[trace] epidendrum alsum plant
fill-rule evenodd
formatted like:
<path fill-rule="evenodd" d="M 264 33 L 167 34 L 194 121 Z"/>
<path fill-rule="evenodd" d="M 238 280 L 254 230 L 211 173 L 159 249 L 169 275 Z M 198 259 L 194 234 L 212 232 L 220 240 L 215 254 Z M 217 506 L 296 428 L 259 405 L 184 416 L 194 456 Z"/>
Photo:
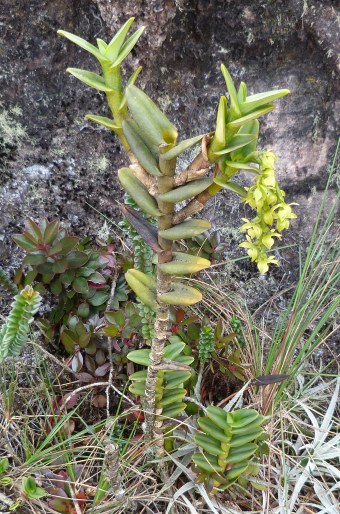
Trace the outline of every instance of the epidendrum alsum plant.
<path fill-rule="evenodd" d="M 267 92 L 248 96 L 246 84 L 242 81 L 237 91 L 230 73 L 222 63 L 221 69 L 229 95 L 229 103 L 226 96 L 221 96 L 218 107 L 215 131 L 211 134 L 198 135 L 178 142 L 178 130 L 146 93 L 134 85 L 141 68 L 137 69 L 123 87 L 120 70 L 123 61 L 133 48 L 142 32 L 142 27 L 126 40 L 130 26 L 135 19 L 130 18 L 107 45 L 103 40 L 97 40 L 97 47 L 70 33 L 63 31 L 58 32 L 98 58 L 103 75 L 69 67 L 69 72 L 84 83 L 105 93 L 113 118 L 88 114 L 87 118 L 112 130 L 117 134 L 131 161 L 130 166 L 118 170 L 118 178 L 123 188 L 133 199 L 145 215 L 155 217 L 158 226 L 150 224 L 141 214 L 131 207 L 124 207 L 123 212 L 135 229 L 153 249 L 157 256 L 156 272 L 154 278 L 137 269 L 129 269 L 125 276 L 129 285 L 144 304 L 156 312 L 155 327 L 150 349 L 137 350 L 129 354 L 130 360 L 147 366 L 147 371 L 138 372 L 130 377 L 133 382 L 130 390 L 145 398 L 146 436 L 162 443 L 160 415 L 171 417 L 179 414 L 186 405 L 181 401 L 185 393 L 184 385 L 192 358 L 181 354 L 180 344 L 169 339 L 169 310 L 171 305 L 179 306 L 195 304 L 203 298 L 201 292 L 184 281 L 182 277 L 208 268 L 211 261 L 186 253 L 174 251 L 174 243 L 181 239 L 190 239 L 211 228 L 209 221 L 191 217 L 200 212 L 209 199 L 225 188 L 235 193 L 257 213 L 252 220 L 245 219 L 240 231 L 246 232 L 246 240 L 241 244 L 262 273 L 266 272 L 270 263 L 277 264 L 275 257 L 268 254 L 276 239 L 280 239 L 282 231 L 289 227 L 289 220 L 295 217 L 290 204 L 285 203 L 284 193 L 277 184 L 274 167 L 276 156 L 272 151 L 258 151 L 259 118 L 274 109 L 273 101 L 289 93 L 286 89 Z M 177 171 L 177 159 L 184 151 L 200 143 L 202 149 L 186 169 Z M 232 179 L 239 170 L 246 170 L 254 179 L 254 184 L 246 189 Z M 176 212 L 176 203 L 188 200 L 187 204 Z"/>
<path fill-rule="evenodd" d="M 164 420 L 180 415 L 186 407 L 186 385 L 191 378 L 194 358 L 179 335 L 170 333 L 170 310 L 172 306 L 189 306 L 202 301 L 202 292 L 188 284 L 187 277 L 210 267 L 210 259 L 181 251 L 177 241 L 187 239 L 189 251 L 197 238 L 212 227 L 207 220 L 193 217 L 202 210 L 208 201 L 226 188 L 256 212 L 252 219 L 243 219 L 244 223 L 239 229 L 247 235 L 240 246 L 246 249 L 262 274 L 267 272 L 270 264 L 278 264 L 270 250 L 295 215 L 278 185 L 274 167 L 276 156 L 272 151 L 258 150 L 259 124 L 258 119 L 274 109 L 273 102 L 289 93 L 287 88 L 248 96 L 246 84 L 242 81 L 237 90 L 228 69 L 222 64 L 221 69 L 229 96 L 221 96 L 217 109 L 216 128 L 211 132 L 179 141 L 177 129 L 145 92 L 134 85 L 142 67 L 137 68 L 124 86 L 121 77 L 121 66 L 143 33 L 143 28 L 126 38 L 134 19 L 130 18 L 108 44 L 97 38 L 97 47 L 71 33 L 60 30 L 60 34 L 96 57 L 102 69 L 102 74 L 74 68 L 67 69 L 71 74 L 89 86 L 106 94 L 112 117 L 87 114 L 86 118 L 113 131 L 118 137 L 130 161 L 129 166 L 118 170 L 118 178 L 127 195 L 127 200 L 121 208 L 133 231 L 139 246 L 135 267 L 128 270 L 124 276 L 141 303 L 140 313 L 149 347 L 129 352 L 127 359 L 146 368 L 131 374 L 130 392 L 144 399 L 146 438 L 154 442 L 160 456 L 164 445 Z M 59 233 L 58 222 L 38 224 L 29 219 L 27 231 L 15 239 L 28 253 L 27 262 L 32 268 L 32 276 L 26 280 L 24 292 L 26 310 L 36 311 L 37 299 L 31 308 L 28 296 L 31 292 L 29 281 L 39 275 L 44 285 L 64 299 L 56 321 L 80 302 L 78 316 L 87 317 L 89 307 L 107 316 L 105 305 L 110 293 L 104 268 L 110 265 L 105 252 L 92 252 L 76 238 Z M 201 480 L 212 479 L 213 485 L 226 489 L 237 480 L 246 480 L 257 473 L 256 460 L 251 460 L 260 450 L 264 434 L 261 424 L 267 419 L 252 409 L 239 409 L 229 413 L 211 405 L 198 421 L 201 432 L 194 437 L 200 452 L 192 457 Z M 79 321 L 71 318 L 67 327 L 63 327 L 63 343 L 71 354 L 81 337 L 84 350 L 93 350 L 92 336 Z M 198 348 L 201 365 L 213 354 L 215 337 L 212 326 L 202 331 Z M 178 159 L 182 153 L 199 144 L 198 154 L 185 169 L 178 169 Z M 115 335 L 124 329 L 124 320 L 110 313 L 116 328 L 107 328 L 106 336 Z M 246 171 L 252 179 L 251 187 L 244 187 L 233 178 L 241 170 Z M 14 343 L 12 353 L 4 351 L 0 359 L 18 352 Z M 6 341 L 10 332 L 8 323 L 2 330 Z M 92 283 L 98 284 L 100 289 L 91 291 Z M 176 208 L 178 202 L 186 202 L 184 207 Z M 149 249 L 142 254 L 143 244 Z M 145 265 L 145 255 L 149 262 Z"/>

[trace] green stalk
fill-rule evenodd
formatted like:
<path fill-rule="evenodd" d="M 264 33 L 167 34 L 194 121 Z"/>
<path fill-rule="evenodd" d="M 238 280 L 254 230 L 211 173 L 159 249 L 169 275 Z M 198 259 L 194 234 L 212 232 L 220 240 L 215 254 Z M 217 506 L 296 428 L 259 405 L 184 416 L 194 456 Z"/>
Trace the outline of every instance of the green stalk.
<path fill-rule="evenodd" d="M 105 66 L 102 66 L 103 76 L 107 85 L 114 91 L 112 92 L 107 92 L 106 97 L 113 116 L 114 121 L 118 127 L 122 127 L 122 121 L 128 118 L 128 112 L 127 105 L 121 108 L 120 107 L 123 100 L 123 92 L 121 76 L 120 71 L 120 65 L 112 69 L 109 65 Z M 130 148 L 121 128 L 121 130 L 117 134 L 122 145 L 127 152 Z"/>

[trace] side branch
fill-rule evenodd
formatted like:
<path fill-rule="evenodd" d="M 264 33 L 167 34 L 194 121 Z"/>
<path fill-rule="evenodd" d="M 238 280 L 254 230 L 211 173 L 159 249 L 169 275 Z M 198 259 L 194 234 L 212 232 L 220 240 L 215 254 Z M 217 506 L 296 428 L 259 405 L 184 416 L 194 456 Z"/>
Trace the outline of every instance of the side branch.
<path fill-rule="evenodd" d="M 208 159 L 207 152 L 207 147 L 209 142 L 211 138 L 208 136 L 204 136 L 202 143 L 202 147 L 201 151 L 190 164 L 187 168 L 174 178 L 174 185 L 175 187 L 183 185 L 188 182 L 201 178 L 207 173 L 211 165 Z"/>

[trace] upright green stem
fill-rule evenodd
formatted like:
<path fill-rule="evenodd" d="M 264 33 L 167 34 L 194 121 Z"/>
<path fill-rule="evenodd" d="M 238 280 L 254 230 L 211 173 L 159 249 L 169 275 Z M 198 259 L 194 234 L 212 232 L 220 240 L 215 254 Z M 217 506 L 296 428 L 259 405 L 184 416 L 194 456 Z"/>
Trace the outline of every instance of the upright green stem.
<path fill-rule="evenodd" d="M 118 66 L 112 69 L 110 67 L 106 67 L 102 66 L 103 75 L 106 83 L 113 91 L 106 93 L 107 100 L 113 116 L 115 122 L 118 127 L 122 127 L 122 121 L 128 117 L 128 112 L 126 103 L 122 109 L 121 106 L 123 99 L 123 91 L 120 71 L 120 67 Z M 119 138 L 121 143 L 126 151 L 129 150 L 129 146 L 125 137 L 122 129 L 116 132 Z"/>
<path fill-rule="evenodd" d="M 156 416 L 161 414 L 161 411 L 156 413 L 156 388 L 157 374 L 163 358 L 163 353 L 165 344 L 168 338 L 170 312 L 168 304 L 163 303 L 158 300 L 154 336 L 152 342 L 150 356 L 150 364 L 148 368 L 148 373 L 146 381 L 146 395 L 145 399 L 146 415 L 146 437 L 150 441 L 155 439 L 156 445 L 158 449 L 158 455 L 162 451 L 164 446 L 163 442 L 162 421 L 156 419 Z M 163 176 L 157 178 L 158 188 L 159 194 L 165 193 L 172 190 L 174 186 L 174 179 L 176 164 L 176 158 L 168 162 L 161 158 L 159 163 Z M 159 210 L 163 213 L 158 219 L 158 230 L 164 230 L 172 227 L 172 218 L 174 211 L 174 205 L 170 203 L 166 203 L 158 200 Z M 171 288 L 172 276 L 163 272 L 157 266 L 157 298 L 161 294 L 168 292 Z M 172 242 L 159 237 L 159 244 L 163 251 L 158 256 L 158 262 L 162 263 L 171 261 L 173 244 Z"/>

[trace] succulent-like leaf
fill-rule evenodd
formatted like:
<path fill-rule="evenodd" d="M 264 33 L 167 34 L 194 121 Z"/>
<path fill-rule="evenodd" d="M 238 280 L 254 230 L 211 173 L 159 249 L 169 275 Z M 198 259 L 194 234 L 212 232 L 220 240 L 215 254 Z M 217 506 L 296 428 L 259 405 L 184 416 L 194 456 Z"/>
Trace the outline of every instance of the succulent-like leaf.
<path fill-rule="evenodd" d="M 150 349 L 142 349 L 140 350 L 135 350 L 128 353 L 127 357 L 130 361 L 140 365 L 149 366 L 150 362 Z"/>
<path fill-rule="evenodd" d="M 223 162 L 224 167 L 229 167 L 238 170 L 243 170 L 250 171 L 257 174 L 258 173 L 258 169 L 253 166 L 250 165 L 242 162 L 235 162 L 230 160 L 225 159 Z"/>
<path fill-rule="evenodd" d="M 207 417 L 202 417 L 198 418 L 198 423 L 201 429 L 208 435 L 209 435 L 222 442 L 229 442 L 231 438 L 229 437 L 231 436 L 226 435 L 225 431 L 220 428 L 212 421 Z"/>
<path fill-rule="evenodd" d="M 257 445 L 253 443 L 248 443 L 240 447 L 235 448 L 231 448 L 230 452 L 229 452 L 226 460 L 227 464 L 235 464 L 246 459 L 248 459 L 254 454 L 257 449 Z"/>
<path fill-rule="evenodd" d="M 192 181 L 185 185 L 175 188 L 170 191 L 166 193 L 160 194 L 158 197 L 161 201 L 169 203 L 175 203 L 183 201 L 191 198 L 202 192 L 208 188 L 214 181 L 210 178 L 203 178 L 196 180 Z"/>
<path fill-rule="evenodd" d="M 120 50 L 117 58 L 113 63 L 111 68 L 114 68 L 120 65 L 125 58 L 126 58 L 133 48 L 137 42 L 141 35 L 144 30 L 145 27 L 141 27 L 124 43 Z"/>
<path fill-rule="evenodd" d="M 104 78 L 96 73 L 85 70 L 74 68 L 67 68 L 66 72 L 68 72 L 87 85 L 97 90 L 107 92 L 112 92 L 112 88 L 106 85 Z"/>
<path fill-rule="evenodd" d="M 187 274 L 196 273 L 204 269 L 209 267 L 212 263 L 207 259 L 206 259 L 185 253 L 178 252 L 174 252 L 172 261 L 165 263 L 157 265 L 162 271 L 170 274 L 179 275 L 183 275 Z"/>
<path fill-rule="evenodd" d="M 157 202 L 154 197 L 151 196 L 147 189 L 141 181 L 135 176 L 130 168 L 121 168 L 118 172 L 118 177 L 120 182 L 122 186 L 125 190 L 134 200 L 141 209 L 146 213 L 152 216 L 156 217 L 161 215 L 160 211 L 159 211 Z"/>
<path fill-rule="evenodd" d="M 214 178 L 214 182 L 219 185 L 234 192 L 240 196 L 242 197 L 246 197 L 247 193 L 246 189 L 239 184 L 235 182 L 229 180 L 224 177 L 222 173 L 221 173 Z"/>
<path fill-rule="evenodd" d="M 247 114 L 258 108 L 268 104 L 290 93 L 289 89 L 280 89 L 282 90 L 277 90 L 260 93 L 252 95 L 246 98 L 244 102 L 240 103 L 240 107 L 242 114 Z"/>
<path fill-rule="evenodd" d="M 227 100 L 225 96 L 220 97 L 217 115 L 216 124 L 216 128 L 215 133 L 209 147 L 208 151 L 208 155 L 210 162 L 214 162 L 216 160 L 216 156 L 215 152 L 226 147 L 227 141 L 226 125 L 228 108 L 227 104 Z"/>
<path fill-rule="evenodd" d="M 87 254 L 85 252 L 77 251 L 73 251 L 69 253 L 68 254 L 66 258 L 67 262 L 69 268 L 79 268 L 86 264 L 89 258 Z"/>
<path fill-rule="evenodd" d="M 220 442 L 215 439 L 214 438 L 213 434 L 209 435 L 198 433 L 193 437 L 196 443 L 196 444 L 208 452 L 209 454 L 218 456 L 221 455 L 225 455 L 225 453 L 221 447 L 221 446 Z"/>
<path fill-rule="evenodd" d="M 127 84 L 128 85 L 126 86 L 135 84 L 136 80 L 137 80 L 138 76 L 142 69 L 142 66 L 139 66 L 132 74 L 128 80 Z M 122 110 L 125 106 L 127 102 L 125 92 L 123 95 L 123 98 L 120 105 L 118 111 Z"/>
<path fill-rule="evenodd" d="M 161 400 L 157 403 L 160 407 L 164 407 L 175 404 L 177 402 L 181 402 L 186 393 L 186 390 L 182 388 L 175 388 L 169 390 L 163 391 L 163 395 Z"/>
<path fill-rule="evenodd" d="M 160 230 L 159 233 L 160 237 L 167 240 L 174 240 L 191 238 L 196 236 L 202 233 L 211 228 L 211 225 L 208 221 L 200 219 L 189 219 L 189 220 L 165 230 Z"/>
<path fill-rule="evenodd" d="M 218 460 L 216 456 L 208 455 L 204 455 L 200 453 L 197 453 L 193 455 L 192 459 L 193 461 L 199 468 L 204 470 L 210 473 L 218 473 L 223 471 L 225 467 L 223 467 L 218 464 Z"/>
<path fill-rule="evenodd" d="M 220 156 L 220 155 L 224 155 L 230 153 L 239 148 L 241 148 L 247 145 L 251 142 L 257 138 L 254 134 L 247 134 L 239 133 L 234 136 L 231 139 L 228 143 L 226 148 L 223 149 L 215 152 L 215 155 Z"/>
<path fill-rule="evenodd" d="M 58 30 L 58 34 L 63 36 L 87 51 L 93 55 L 102 63 L 108 63 L 109 61 L 106 57 L 102 55 L 98 49 L 93 45 L 89 43 L 85 40 L 73 34 L 63 30 Z"/>
<path fill-rule="evenodd" d="M 95 115 L 89 114 L 85 116 L 85 118 L 112 130 L 115 132 L 117 132 L 121 130 L 121 128 L 116 125 L 113 119 L 106 117 Z"/>
<path fill-rule="evenodd" d="M 51 244 L 56 238 L 59 232 L 59 228 L 60 224 L 59 220 L 56 219 L 48 224 L 45 229 L 43 236 L 43 240 L 45 244 Z"/>
<path fill-rule="evenodd" d="M 241 112 L 238 100 L 237 94 L 234 83 L 230 74 L 228 70 L 224 64 L 221 65 L 221 70 L 226 83 L 227 89 L 229 93 L 230 99 L 230 112 L 232 116 L 236 116 L 237 117 L 241 116 Z"/>
<path fill-rule="evenodd" d="M 235 120 L 231 121 L 227 124 L 227 128 L 231 128 L 233 129 L 244 126 L 244 125 L 250 121 L 257 119 L 262 116 L 274 110 L 276 106 L 269 104 L 252 112 L 249 114 L 243 116 Z"/>
<path fill-rule="evenodd" d="M 158 162 L 155 158 L 151 151 L 140 136 L 138 132 L 136 123 L 132 120 L 125 120 L 122 125 L 124 134 L 127 140 L 132 151 L 138 160 L 141 166 L 153 176 L 161 176 L 162 174 L 158 166 Z"/>
<path fill-rule="evenodd" d="M 164 303 L 167 303 L 173 305 L 192 305 L 201 301 L 202 299 L 202 295 L 200 291 L 190 286 L 187 286 L 183 284 L 174 284 L 171 291 L 159 295 L 159 300 Z"/>
<path fill-rule="evenodd" d="M 104 56 L 107 46 L 108 46 L 106 42 L 99 38 L 96 39 L 96 40 L 98 48 L 102 56 Z"/>
<path fill-rule="evenodd" d="M 177 157 L 190 148 L 202 140 L 205 134 L 201 134 L 203 135 L 196 136 L 192 138 L 184 140 L 180 142 L 173 148 L 169 150 L 162 154 L 162 159 L 169 160 L 173 159 Z"/>
<path fill-rule="evenodd" d="M 173 418 L 181 414 L 186 407 L 186 403 L 178 403 L 175 405 L 169 405 L 163 408 L 162 415 L 161 414 L 162 417 Z"/>
<path fill-rule="evenodd" d="M 147 135 L 154 145 L 158 146 L 164 143 L 175 143 L 177 136 L 177 130 L 174 126 L 149 97 L 140 89 L 133 85 L 129 85 L 126 89 L 126 95 L 128 106 L 135 120 L 139 126 Z"/>
<path fill-rule="evenodd" d="M 112 62 L 114 62 L 118 56 L 120 49 L 133 22 L 135 18 L 131 16 L 118 31 L 114 36 L 106 48 L 105 57 Z"/>
<path fill-rule="evenodd" d="M 125 275 L 125 278 L 130 287 L 140 299 L 143 303 L 155 311 L 157 307 L 156 297 L 155 292 L 151 288 L 141 281 L 139 276 L 136 276 L 136 270 L 128 270 Z"/>
<path fill-rule="evenodd" d="M 239 88 L 237 94 L 239 104 L 242 104 L 240 103 L 245 102 L 247 94 L 247 87 L 245 83 L 243 82 L 241 82 L 239 86 Z"/>
<path fill-rule="evenodd" d="M 28 252 L 37 250 L 37 244 L 34 242 L 23 233 L 24 234 L 16 234 L 12 236 L 12 238 L 15 242 L 16 244 Z"/>

